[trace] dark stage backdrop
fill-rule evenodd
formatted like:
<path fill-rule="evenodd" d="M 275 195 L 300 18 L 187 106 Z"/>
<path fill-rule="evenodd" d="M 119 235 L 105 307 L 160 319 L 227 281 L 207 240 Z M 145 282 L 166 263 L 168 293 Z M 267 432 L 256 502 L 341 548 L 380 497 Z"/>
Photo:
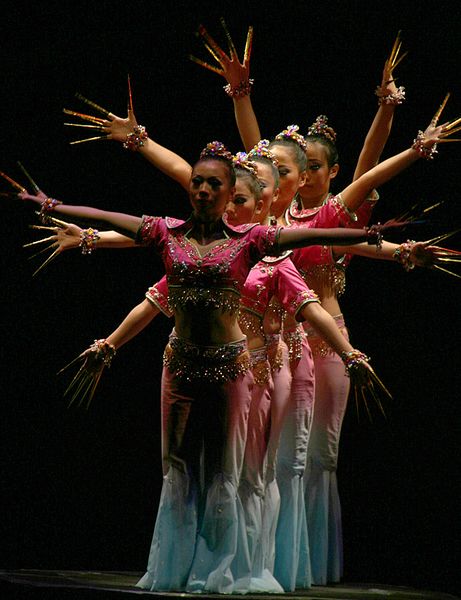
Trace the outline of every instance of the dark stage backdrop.
<path fill-rule="evenodd" d="M 194 33 L 201 21 L 224 44 L 218 18 L 224 15 L 239 50 L 243 48 L 248 23 L 255 27 L 252 73 L 255 79 L 253 99 L 263 135 L 269 137 L 294 122 L 304 129 L 322 112 L 337 131 L 342 168 L 334 189 L 339 192 L 350 180 L 363 139 L 376 110 L 375 86 L 379 83 L 382 66 L 399 29 L 408 55 L 397 71 L 398 83 L 406 86 L 408 101 L 396 110 L 395 125 L 384 156 L 409 146 L 418 129 L 424 129 L 447 91 L 454 93 L 445 111 L 447 119 L 461 115 L 460 56 L 461 13 L 457 2 L 228 2 L 47 2 L 36 3 L 8 2 L 2 11 L 0 169 L 24 182 L 15 162 L 20 159 L 47 193 L 67 201 L 138 214 L 188 215 L 187 195 L 138 156 L 125 153 L 119 144 L 107 142 L 68 146 L 79 130 L 64 129 L 62 107 L 86 111 L 73 94 L 79 92 L 120 115 L 126 114 L 126 74 L 131 75 L 136 115 L 155 139 L 193 161 L 207 141 L 221 139 L 234 151 L 240 149 L 230 101 L 221 90 L 224 80 L 188 61 L 189 52 L 209 60 Z M 172 324 L 162 317 L 119 352 L 88 411 L 67 408 L 62 396 L 70 375 L 56 377 L 56 372 L 97 337 L 108 335 L 162 273 L 159 261 L 145 250 L 99 251 L 86 258 L 73 251 L 58 258 L 34 279 L 31 274 L 40 261 L 20 246 L 38 235 L 27 227 L 35 221 L 32 209 L 9 198 L 2 200 L 2 457 L 1 568 L 144 570 L 161 486 L 159 423 L 159 385 L 162 349 Z M 367 352 L 395 398 L 386 405 L 387 419 L 357 420 L 352 404 L 345 419 L 339 470 L 345 534 L 345 580 L 368 581 L 455 590 L 459 563 L 459 497 L 455 490 L 459 477 L 459 331 L 460 281 L 438 272 L 417 271 L 407 274 L 397 265 L 354 259 L 343 304 L 354 345 Z M 459 227 L 461 144 L 443 144 L 434 162 L 422 161 L 380 190 L 382 199 L 373 219 L 383 221 L 418 201 L 445 203 L 430 225 L 406 232 L 398 239 L 429 237 Z M 449 243 L 459 249 L 460 235 Z"/>

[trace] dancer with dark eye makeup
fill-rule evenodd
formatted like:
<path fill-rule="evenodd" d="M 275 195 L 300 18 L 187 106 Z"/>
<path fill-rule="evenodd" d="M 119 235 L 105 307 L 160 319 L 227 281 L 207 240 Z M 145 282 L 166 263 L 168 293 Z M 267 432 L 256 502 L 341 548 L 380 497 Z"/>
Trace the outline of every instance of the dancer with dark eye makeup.
<path fill-rule="evenodd" d="M 225 207 L 234 198 L 235 173 L 228 152 L 218 143 L 211 143 L 193 168 L 188 193 L 194 211 L 188 221 L 135 216 L 64 204 L 56 200 L 22 193 L 20 197 L 40 204 L 43 219 L 55 215 L 106 223 L 125 235 L 157 249 L 162 257 L 167 275 L 169 304 L 175 316 L 175 329 L 165 350 L 162 389 L 163 456 L 169 466 L 162 491 L 147 572 L 138 585 L 150 590 L 233 593 L 249 591 L 251 573 L 243 512 L 237 493 L 244 455 L 253 380 L 245 338 L 238 324 L 239 295 L 249 270 L 262 257 L 307 244 L 332 243 L 347 244 L 379 240 L 378 231 L 349 229 L 285 230 L 277 226 L 268 227 L 256 224 L 234 227 L 222 220 Z"/>

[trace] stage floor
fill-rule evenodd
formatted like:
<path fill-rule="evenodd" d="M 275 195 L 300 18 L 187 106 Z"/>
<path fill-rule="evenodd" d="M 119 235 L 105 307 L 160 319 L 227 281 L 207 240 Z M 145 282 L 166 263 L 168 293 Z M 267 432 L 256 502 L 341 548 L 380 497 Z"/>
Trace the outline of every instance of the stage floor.
<path fill-rule="evenodd" d="M 4 600 L 21 598 L 28 599 L 56 599 L 63 600 L 80 598 L 84 599 L 93 597 L 97 600 L 119 597 L 123 594 L 138 594 L 170 598 L 196 598 L 197 594 L 148 592 L 134 587 L 142 574 L 130 572 L 105 572 L 34 570 L 23 569 L 15 571 L 0 570 L 0 597 Z M 284 600 L 306 598 L 312 600 L 334 599 L 339 600 L 381 600 L 385 599 L 396 600 L 457 600 L 456 596 L 435 591 L 429 591 L 403 587 L 374 584 L 345 584 L 330 586 L 316 586 L 308 590 L 302 590 L 282 595 L 269 595 L 273 599 L 279 598 Z M 215 594 L 200 594 L 200 598 L 214 598 L 222 596 Z M 245 598 L 261 598 L 262 595 L 248 594 Z"/>

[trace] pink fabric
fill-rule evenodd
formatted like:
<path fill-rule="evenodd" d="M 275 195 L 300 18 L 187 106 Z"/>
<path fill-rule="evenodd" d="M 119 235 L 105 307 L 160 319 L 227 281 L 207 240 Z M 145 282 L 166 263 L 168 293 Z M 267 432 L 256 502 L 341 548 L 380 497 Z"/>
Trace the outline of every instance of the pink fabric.
<path fill-rule="evenodd" d="M 166 276 L 163 276 L 161 280 L 149 288 L 145 295 L 148 300 L 158 308 L 168 317 L 172 317 L 173 314 L 168 305 L 168 286 Z"/>
<path fill-rule="evenodd" d="M 266 257 L 252 268 L 246 280 L 242 293 L 241 306 L 263 318 L 272 297 L 275 296 L 278 302 L 286 312 L 295 316 L 306 303 L 312 301 L 318 301 L 317 295 L 308 287 L 291 261 L 291 252 L 280 257 L 272 258 Z"/>
<path fill-rule="evenodd" d="M 182 221 L 175 219 L 144 216 L 138 232 L 137 241 L 144 245 L 153 245 L 161 255 L 165 266 L 169 288 L 172 286 L 198 288 L 220 288 L 239 293 L 247 276 L 250 267 L 264 256 L 277 253 L 277 240 L 279 228 L 251 224 L 233 227 L 223 221 L 227 237 L 210 249 L 205 255 L 201 256 L 196 245 L 188 239 L 187 234 L 191 226 L 190 221 Z"/>

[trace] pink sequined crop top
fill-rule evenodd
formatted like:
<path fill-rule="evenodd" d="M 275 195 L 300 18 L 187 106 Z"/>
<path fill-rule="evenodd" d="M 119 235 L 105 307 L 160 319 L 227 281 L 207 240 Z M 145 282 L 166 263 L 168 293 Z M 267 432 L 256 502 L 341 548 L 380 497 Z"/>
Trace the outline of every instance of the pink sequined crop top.
<path fill-rule="evenodd" d="M 259 335 L 263 335 L 263 318 L 269 316 L 273 322 L 278 321 L 280 330 L 286 312 L 294 318 L 305 304 L 311 302 L 318 302 L 318 297 L 306 284 L 293 264 L 290 257 L 293 252 L 289 251 L 278 257 L 266 257 L 255 265 L 251 270 L 244 285 L 241 301 L 240 321 L 244 324 L 245 328 Z"/>
<path fill-rule="evenodd" d="M 168 286 L 166 276 L 163 276 L 162 279 L 149 288 L 145 295 L 146 299 L 152 304 L 158 308 L 164 315 L 171 318 L 173 314 L 169 307 L 168 302 Z"/>
<path fill-rule="evenodd" d="M 241 290 L 249 271 L 253 265 L 266 255 L 277 254 L 280 227 L 268 227 L 255 224 L 247 224 L 233 227 L 223 219 L 224 238 L 201 256 L 198 246 L 187 237 L 192 228 L 192 220 L 183 221 L 169 217 L 165 218 L 144 216 L 136 240 L 138 244 L 154 246 L 161 256 L 165 266 L 168 288 L 168 302 L 170 310 L 183 309 L 192 306 L 208 309 L 218 308 L 233 313 L 238 311 Z"/>
<path fill-rule="evenodd" d="M 297 198 L 294 199 L 285 214 L 286 221 L 290 227 L 363 227 L 368 223 L 373 208 L 379 197 L 375 190 L 370 197 L 362 203 L 361 207 L 354 213 L 348 210 L 343 201 L 340 194 L 336 196 L 329 194 L 321 206 L 310 209 L 301 209 Z M 293 262 L 308 285 L 312 285 L 312 279 L 317 281 L 337 295 L 341 295 L 345 289 L 345 269 L 352 256 L 348 254 L 342 256 L 338 259 L 334 257 L 331 246 L 311 246 L 297 249 L 293 253 Z"/>

